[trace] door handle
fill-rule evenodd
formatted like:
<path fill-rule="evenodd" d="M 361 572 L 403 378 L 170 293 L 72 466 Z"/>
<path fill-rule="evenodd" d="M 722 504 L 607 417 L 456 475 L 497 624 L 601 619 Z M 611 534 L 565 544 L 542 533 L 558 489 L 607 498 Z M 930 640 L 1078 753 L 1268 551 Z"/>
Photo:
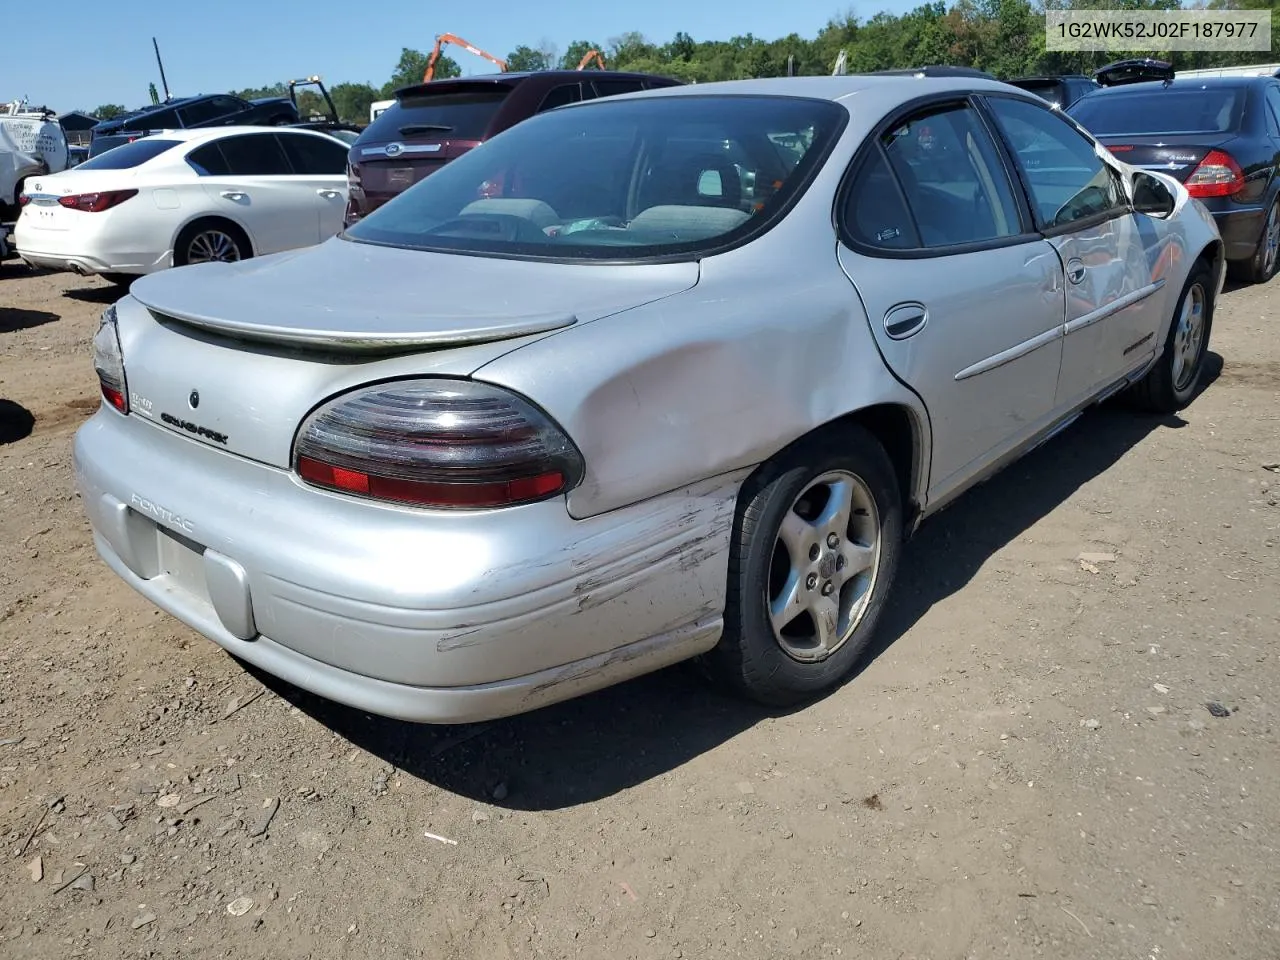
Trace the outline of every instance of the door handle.
<path fill-rule="evenodd" d="M 318 195 L 325 197 L 331 198 L 340 196 L 340 191 L 330 188 L 320 188 L 316 191 Z"/>
<path fill-rule="evenodd" d="M 234 200 L 244 198 L 248 195 L 242 191 L 230 190 L 221 191 L 221 196 L 225 198 Z"/>
<path fill-rule="evenodd" d="M 896 340 L 902 340 L 914 335 L 924 328 L 927 322 L 927 310 L 923 304 L 913 302 L 896 305 L 886 312 L 883 319 L 884 329 L 889 337 Z"/>
<path fill-rule="evenodd" d="M 1073 258 L 1066 264 L 1066 275 L 1068 280 L 1074 284 L 1078 284 L 1082 282 L 1086 273 L 1086 268 L 1083 262 L 1077 258 Z"/>

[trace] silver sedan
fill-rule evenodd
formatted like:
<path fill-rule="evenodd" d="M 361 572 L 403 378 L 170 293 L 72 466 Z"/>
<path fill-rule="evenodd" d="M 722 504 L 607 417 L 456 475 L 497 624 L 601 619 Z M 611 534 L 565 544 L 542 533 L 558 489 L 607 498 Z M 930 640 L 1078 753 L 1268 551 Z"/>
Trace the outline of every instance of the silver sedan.
<path fill-rule="evenodd" d="M 140 279 L 104 316 L 93 345 L 103 404 L 75 437 L 76 476 L 100 555 L 127 584 L 237 657 L 310 691 L 373 713 L 426 722 L 463 722 L 519 713 L 696 656 L 741 693 L 767 704 L 794 704 L 831 690 L 853 671 L 888 603 L 904 541 L 924 518 L 1114 393 L 1161 412 L 1185 407 L 1197 389 L 1223 275 L 1222 245 L 1212 219 L 1175 179 L 1125 166 L 1048 103 L 1010 86 L 977 78 L 869 75 L 690 85 L 562 107 L 534 117 L 451 162 L 336 238 L 307 249 L 234 263 L 191 266 Z"/>

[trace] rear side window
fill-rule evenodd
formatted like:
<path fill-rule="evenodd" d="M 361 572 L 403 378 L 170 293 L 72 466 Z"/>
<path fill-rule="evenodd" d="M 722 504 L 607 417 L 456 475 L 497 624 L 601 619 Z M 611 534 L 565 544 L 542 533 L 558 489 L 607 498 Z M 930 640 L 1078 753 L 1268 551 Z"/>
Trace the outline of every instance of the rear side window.
<path fill-rule="evenodd" d="M 643 82 L 639 80 L 625 80 L 612 79 L 608 80 L 593 80 L 592 83 L 595 89 L 597 97 L 605 97 L 629 93 L 638 92 L 644 89 Z"/>
<path fill-rule="evenodd" d="M 341 143 L 333 142 L 319 136 L 310 136 L 302 134 L 281 133 L 279 137 L 295 173 L 303 175 L 339 175 L 345 173 L 347 164 L 348 148 Z"/>
<path fill-rule="evenodd" d="M 361 137 L 367 142 L 387 142 L 409 137 L 425 137 L 476 140 L 483 138 L 503 102 L 510 93 L 510 87 L 495 85 L 491 91 L 410 95 L 399 100 L 372 122 Z"/>
<path fill-rule="evenodd" d="M 1245 91 L 1242 87 L 1192 87 L 1188 89 L 1166 88 L 1160 83 L 1152 83 L 1150 90 L 1129 90 L 1084 98 L 1067 110 L 1073 118 L 1097 137 L 1227 133 L 1238 128 Z"/>
<path fill-rule="evenodd" d="M 541 112 L 572 103 L 577 102 L 581 99 L 581 86 L 577 83 L 559 85 L 548 92 L 537 110 Z"/>
<path fill-rule="evenodd" d="M 88 170 L 117 170 L 134 168 L 157 157 L 181 143 L 181 141 L 165 139 L 161 140 L 145 139 L 123 144 L 110 149 L 81 163 L 77 169 Z"/>
<path fill-rule="evenodd" d="M 187 158 L 187 162 L 202 176 L 283 176 L 292 174 L 293 170 L 275 135 L 270 133 L 235 136 L 216 141 L 194 150 Z"/>

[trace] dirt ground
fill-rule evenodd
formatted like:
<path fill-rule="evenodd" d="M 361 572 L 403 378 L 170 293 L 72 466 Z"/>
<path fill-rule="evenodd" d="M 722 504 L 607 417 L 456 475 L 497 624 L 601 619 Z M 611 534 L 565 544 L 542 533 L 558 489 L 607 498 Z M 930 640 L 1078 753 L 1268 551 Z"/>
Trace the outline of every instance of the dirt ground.
<path fill-rule="evenodd" d="M 1160 421 L 1104 408 L 932 521 L 910 545 L 882 647 L 863 672 L 835 695 L 800 711 L 772 716 L 712 692 L 685 666 L 526 717 L 473 727 L 427 728 L 368 717 L 256 675 L 131 592 L 96 557 L 70 475 L 71 435 L 98 402 L 89 345 L 100 310 L 118 294 L 102 281 L 0 270 L 0 958 L 479 958 L 1030 958 L 1153 960 L 1280 957 L 1280 698 L 1280 550 L 1280 282 L 1225 293 L 1212 339 L 1212 383 L 1183 416 Z"/>

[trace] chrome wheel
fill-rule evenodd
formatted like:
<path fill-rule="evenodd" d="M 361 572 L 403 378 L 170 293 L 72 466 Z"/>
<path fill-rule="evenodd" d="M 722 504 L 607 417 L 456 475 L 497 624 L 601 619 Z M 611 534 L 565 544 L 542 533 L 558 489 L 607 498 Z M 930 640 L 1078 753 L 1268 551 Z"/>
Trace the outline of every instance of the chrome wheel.
<path fill-rule="evenodd" d="M 220 230 L 211 228 L 196 234 L 188 244 L 187 263 L 191 264 L 207 262 L 231 262 L 240 260 L 240 251 L 237 243 L 230 235 Z"/>
<path fill-rule="evenodd" d="M 1206 297 L 1204 288 L 1199 282 L 1189 288 L 1179 315 L 1176 319 L 1172 361 L 1172 375 L 1174 390 L 1180 394 L 1189 387 L 1198 373 L 1200 353 L 1203 344 Z"/>
<path fill-rule="evenodd" d="M 1280 207 L 1273 205 L 1268 215 L 1263 238 L 1263 277 L 1270 277 L 1275 269 L 1277 257 L 1280 252 Z"/>
<path fill-rule="evenodd" d="M 847 471 L 831 471 L 812 480 L 790 506 L 781 523 L 771 559 L 766 602 L 776 641 L 786 654 L 796 660 L 809 663 L 825 660 L 846 643 L 862 620 L 875 585 L 881 559 L 881 523 L 874 498 L 864 481 Z"/>

